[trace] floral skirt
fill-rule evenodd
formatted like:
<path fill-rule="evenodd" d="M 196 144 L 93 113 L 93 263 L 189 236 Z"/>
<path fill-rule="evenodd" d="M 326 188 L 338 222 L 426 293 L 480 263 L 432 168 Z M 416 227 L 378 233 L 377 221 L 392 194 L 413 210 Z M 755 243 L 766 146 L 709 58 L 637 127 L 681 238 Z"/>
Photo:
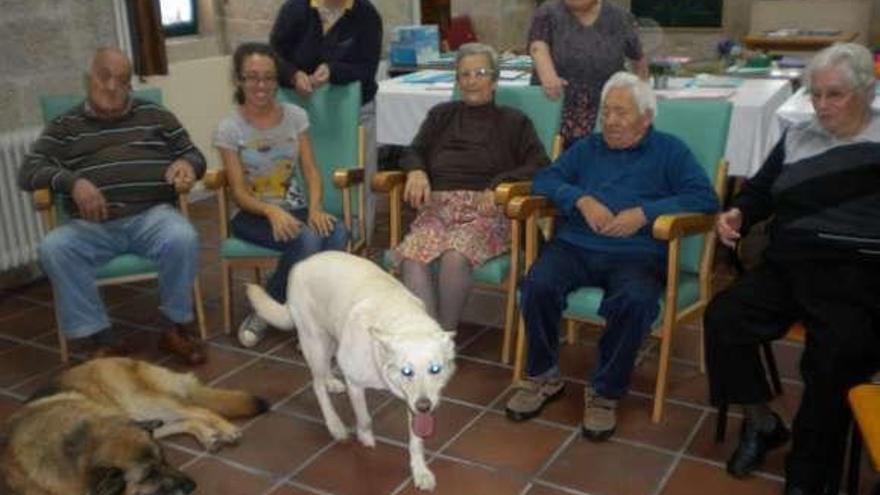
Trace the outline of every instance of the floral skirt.
<path fill-rule="evenodd" d="M 500 207 L 496 207 L 493 213 L 487 215 L 479 213 L 476 206 L 479 198 L 483 195 L 483 191 L 472 191 L 460 190 L 432 192 L 430 201 L 419 211 L 406 236 L 394 251 L 394 261 L 397 265 L 404 259 L 411 259 L 428 264 L 448 250 L 455 250 L 468 258 L 473 266 L 477 266 L 509 249 L 510 236 L 509 222 Z"/>

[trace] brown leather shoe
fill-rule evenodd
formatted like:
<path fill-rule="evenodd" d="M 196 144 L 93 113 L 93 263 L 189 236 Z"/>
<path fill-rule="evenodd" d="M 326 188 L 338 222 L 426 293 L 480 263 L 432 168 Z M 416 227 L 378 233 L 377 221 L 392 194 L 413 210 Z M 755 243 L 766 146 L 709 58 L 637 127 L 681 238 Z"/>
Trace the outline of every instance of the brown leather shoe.
<path fill-rule="evenodd" d="M 197 365 L 204 364 L 207 358 L 203 343 L 199 340 L 186 324 L 174 324 L 172 328 L 164 333 L 159 340 L 159 348 L 175 355 L 189 365 Z"/>

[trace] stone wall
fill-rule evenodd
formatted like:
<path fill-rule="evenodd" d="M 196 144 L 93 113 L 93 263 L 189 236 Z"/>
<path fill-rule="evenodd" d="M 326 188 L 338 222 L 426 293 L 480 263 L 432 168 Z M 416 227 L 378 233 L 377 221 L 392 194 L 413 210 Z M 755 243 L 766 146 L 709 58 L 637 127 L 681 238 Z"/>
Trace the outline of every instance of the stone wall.
<path fill-rule="evenodd" d="M 470 17 L 478 38 L 482 42 L 490 44 L 500 51 L 513 50 L 521 52 L 525 52 L 527 41 L 527 34 L 531 17 L 535 7 L 535 0 L 451 0 L 451 16 L 466 15 Z"/>
<path fill-rule="evenodd" d="M 95 49 L 99 46 L 116 44 L 115 18 L 110 0 L 93 1 L 70 0 L 0 0 L 0 45 L 2 52 L 0 59 L 0 126 L 0 132 L 43 123 L 39 111 L 38 99 L 41 94 L 83 92 L 83 74 Z"/>

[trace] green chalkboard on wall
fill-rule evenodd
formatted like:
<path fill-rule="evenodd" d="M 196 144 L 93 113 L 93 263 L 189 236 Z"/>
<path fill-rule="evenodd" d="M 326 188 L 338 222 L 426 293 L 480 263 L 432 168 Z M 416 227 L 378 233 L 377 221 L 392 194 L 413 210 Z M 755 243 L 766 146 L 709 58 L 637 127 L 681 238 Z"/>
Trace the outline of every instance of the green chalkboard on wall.
<path fill-rule="evenodd" d="M 631 0 L 631 11 L 637 18 L 651 18 L 662 26 L 673 27 L 721 27 L 723 0 Z"/>

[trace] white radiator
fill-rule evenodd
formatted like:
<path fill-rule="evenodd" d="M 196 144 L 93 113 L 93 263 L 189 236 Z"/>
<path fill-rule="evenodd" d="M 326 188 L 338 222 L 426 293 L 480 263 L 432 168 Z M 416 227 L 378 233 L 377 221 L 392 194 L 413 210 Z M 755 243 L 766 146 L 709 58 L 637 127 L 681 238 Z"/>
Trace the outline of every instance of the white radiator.
<path fill-rule="evenodd" d="M 41 127 L 35 127 L 0 133 L 0 272 L 30 264 L 37 260 L 37 247 L 44 234 L 44 229 L 39 215 L 32 205 L 31 195 L 20 190 L 17 183 L 17 174 L 26 153 L 41 131 Z"/>

